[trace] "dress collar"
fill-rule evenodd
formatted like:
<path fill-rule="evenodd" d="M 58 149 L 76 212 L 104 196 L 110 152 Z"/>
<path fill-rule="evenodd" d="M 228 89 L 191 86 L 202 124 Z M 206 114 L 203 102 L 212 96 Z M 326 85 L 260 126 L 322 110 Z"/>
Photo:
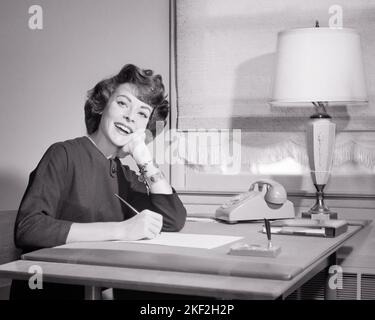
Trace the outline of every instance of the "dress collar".
<path fill-rule="evenodd" d="M 113 159 L 114 159 L 117 157 L 113 158 L 111 156 L 107 157 L 98 147 L 92 138 L 88 136 L 84 136 L 89 139 L 94 146 L 100 153 L 100 154 L 108 160 Z"/>

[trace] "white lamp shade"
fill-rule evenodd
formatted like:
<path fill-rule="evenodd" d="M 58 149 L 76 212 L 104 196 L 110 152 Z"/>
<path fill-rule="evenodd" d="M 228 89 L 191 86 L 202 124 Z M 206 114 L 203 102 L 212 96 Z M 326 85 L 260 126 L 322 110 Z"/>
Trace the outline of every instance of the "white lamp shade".
<path fill-rule="evenodd" d="M 341 28 L 305 28 L 285 31 L 278 33 L 278 40 L 274 83 L 271 104 L 279 106 L 292 106 L 296 104 L 300 106 L 311 106 L 311 102 L 327 102 L 331 104 L 367 102 L 367 96 L 359 33 L 352 29 Z"/>

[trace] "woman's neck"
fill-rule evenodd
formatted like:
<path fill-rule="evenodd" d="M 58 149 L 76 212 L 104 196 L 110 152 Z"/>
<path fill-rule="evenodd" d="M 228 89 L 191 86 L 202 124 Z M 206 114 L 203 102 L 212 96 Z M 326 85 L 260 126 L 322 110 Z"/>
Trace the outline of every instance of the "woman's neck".
<path fill-rule="evenodd" d="M 94 143 L 101 153 L 108 159 L 116 157 L 118 152 L 118 148 L 109 142 L 107 138 L 98 130 L 97 131 L 90 135 L 89 136 L 89 137 Z"/>

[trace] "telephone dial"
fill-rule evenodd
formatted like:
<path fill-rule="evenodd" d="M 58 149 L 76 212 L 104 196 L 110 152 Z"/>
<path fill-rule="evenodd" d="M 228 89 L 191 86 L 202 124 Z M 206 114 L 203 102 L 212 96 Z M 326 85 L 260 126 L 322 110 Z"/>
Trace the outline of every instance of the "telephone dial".
<path fill-rule="evenodd" d="M 287 199 L 287 194 L 285 188 L 279 183 L 270 179 L 264 179 L 252 183 L 248 191 L 235 196 L 231 198 L 217 209 L 215 215 L 216 219 L 222 220 L 228 223 L 236 223 L 240 221 L 260 220 L 265 218 L 272 219 L 295 218 L 295 213 L 293 203 Z"/>

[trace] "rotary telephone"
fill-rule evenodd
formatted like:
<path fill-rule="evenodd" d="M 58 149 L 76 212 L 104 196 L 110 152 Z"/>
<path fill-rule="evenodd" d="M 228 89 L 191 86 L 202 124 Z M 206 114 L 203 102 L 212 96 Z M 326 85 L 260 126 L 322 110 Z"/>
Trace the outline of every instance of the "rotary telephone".
<path fill-rule="evenodd" d="M 231 198 L 219 207 L 216 211 L 215 218 L 230 223 L 236 223 L 240 221 L 258 220 L 266 218 L 269 219 L 295 218 L 295 213 L 293 203 L 287 199 L 287 194 L 285 188 L 279 183 L 270 179 L 264 179 L 252 183 L 248 191 L 235 196 Z"/>

